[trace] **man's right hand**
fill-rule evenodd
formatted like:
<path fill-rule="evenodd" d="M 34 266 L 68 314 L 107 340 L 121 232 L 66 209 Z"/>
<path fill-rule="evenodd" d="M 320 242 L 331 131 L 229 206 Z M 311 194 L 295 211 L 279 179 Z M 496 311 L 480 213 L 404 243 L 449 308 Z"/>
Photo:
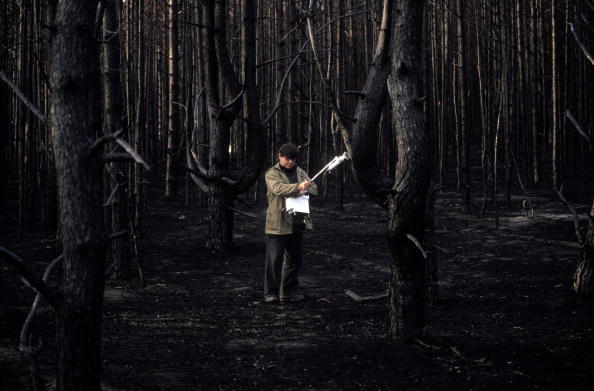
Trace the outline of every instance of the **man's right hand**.
<path fill-rule="evenodd" d="M 298 189 L 299 187 L 299 190 L 307 191 L 311 185 L 311 182 L 306 180 L 300 183 Z"/>

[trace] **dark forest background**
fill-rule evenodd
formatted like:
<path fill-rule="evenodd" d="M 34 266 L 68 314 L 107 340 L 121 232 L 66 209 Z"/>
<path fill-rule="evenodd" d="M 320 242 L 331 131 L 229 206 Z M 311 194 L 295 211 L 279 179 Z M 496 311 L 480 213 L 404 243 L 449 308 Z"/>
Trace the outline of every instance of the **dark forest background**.
<path fill-rule="evenodd" d="M 592 41 L 592 4 L 587 1 L 459 1 L 432 1 L 425 6 L 423 31 L 423 62 L 416 65 L 424 70 L 423 105 L 431 138 L 433 171 L 436 182 L 487 200 L 508 201 L 511 190 L 543 184 L 558 189 L 562 184 L 587 186 L 592 173 L 591 127 L 592 119 L 592 58 L 585 49 Z M 124 1 L 103 11 L 103 22 L 96 25 L 103 46 L 101 63 L 96 64 L 105 79 L 116 78 L 120 112 L 109 111 L 107 87 L 101 97 L 106 107 L 103 131 L 123 129 L 122 138 L 135 148 L 152 168 L 149 173 L 143 166 L 125 166 L 129 200 L 136 224 L 141 224 L 146 185 L 161 186 L 164 198 L 199 191 L 197 187 L 180 179 L 187 175 L 187 150 L 207 148 L 210 126 L 204 89 L 206 85 L 204 9 L 199 1 Z M 274 161 L 277 147 L 289 140 L 301 146 L 301 166 L 313 173 L 344 149 L 336 133 L 329 102 L 307 42 L 303 12 L 308 2 L 258 2 L 251 5 L 255 16 L 255 76 L 257 109 L 262 120 L 270 115 L 263 130 L 265 142 L 259 146 L 265 153 L 267 167 Z M 54 159 L 49 129 L 4 82 L 0 91 L 2 113 L 1 192 L 3 202 L 18 201 L 20 233 L 32 219 L 55 227 L 57 202 Z M 381 20 L 381 1 L 322 1 L 314 17 L 321 64 L 342 111 L 352 114 L 371 62 Z M 4 78 L 11 80 L 41 113 L 49 113 L 48 39 L 51 34 L 48 1 L 4 1 L 1 7 L 0 61 Z M 227 48 L 233 70 L 238 74 L 245 60 L 240 33 L 242 1 L 228 1 Z M 380 120 L 376 151 L 380 167 L 393 177 L 395 146 L 390 106 L 386 105 Z M 230 128 L 228 154 L 231 167 L 243 167 L 248 156 L 245 121 L 235 120 Z M 340 180 L 324 190 L 341 194 L 345 186 L 350 191 L 353 181 L 349 170 L 343 170 Z M 262 180 L 244 195 L 249 201 L 263 196 Z M 224 87 L 220 99 L 227 103 L 235 97 Z"/>

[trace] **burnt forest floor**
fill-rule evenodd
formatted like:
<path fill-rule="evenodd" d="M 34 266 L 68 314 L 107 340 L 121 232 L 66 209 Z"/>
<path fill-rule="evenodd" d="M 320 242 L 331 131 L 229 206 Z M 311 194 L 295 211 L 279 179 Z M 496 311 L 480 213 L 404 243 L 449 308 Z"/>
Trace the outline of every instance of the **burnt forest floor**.
<path fill-rule="evenodd" d="M 283 305 L 264 303 L 261 298 L 265 247 L 263 232 L 265 205 L 250 210 L 257 218 L 236 214 L 235 252 L 228 256 L 215 255 L 204 248 L 207 227 L 205 209 L 184 207 L 183 201 L 150 201 L 146 211 L 140 247 L 148 286 L 138 290 L 137 281 L 107 281 L 102 332 L 103 381 L 106 389 L 125 390 L 303 390 L 331 390 L 354 389 L 377 390 L 479 390 L 528 389 L 591 390 L 594 383 L 594 301 L 575 296 L 569 289 L 579 250 L 570 213 L 549 191 L 530 194 L 536 217 L 525 217 L 520 197 L 512 197 L 512 204 L 500 206 L 500 228 L 496 228 L 492 210 L 482 217 L 462 214 L 460 200 L 452 191 L 437 194 L 435 239 L 439 273 L 439 300 L 427 312 L 426 337 L 413 344 L 389 343 L 386 336 L 388 316 L 387 298 L 358 303 L 344 293 L 348 289 L 364 296 L 386 292 L 390 271 L 384 233 L 387 213 L 367 200 L 348 199 L 341 212 L 332 201 L 312 200 L 315 230 L 305 235 L 305 259 L 300 279 L 307 301 Z M 34 296 L 5 264 L 0 264 L 0 390 L 30 389 L 27 364 L 18 353 L 18 334 Z M 1 243 L 25 259 L 39 272 L 56 254 L 55 235 L 44 231 L 28 232 L 23 241 L 16 241 L 15 220 L 4 216 L 0 224 Z M 45 341 L 40 363 L 44 374 L 50 380 L 55 363 L 54 326 L 50 311 L 43 307 L 36 316 L 33 330 Z M 573 202 L 582 216 L 588 209 L 588 198 Z"/>

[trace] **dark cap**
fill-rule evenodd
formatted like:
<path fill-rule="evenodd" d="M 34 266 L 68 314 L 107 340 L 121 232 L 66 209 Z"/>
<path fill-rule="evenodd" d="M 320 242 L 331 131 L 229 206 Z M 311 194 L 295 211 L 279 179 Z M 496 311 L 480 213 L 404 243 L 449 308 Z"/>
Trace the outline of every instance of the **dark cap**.
<path fill-rule="evenodd" d="M 279 148 L 279 154 L 282 156 L 286 158 L 293 159 L 297 159 L 299 156 L 299 151 L 297 147 L 297 146 L 292 143 L 286 143 Z"/>

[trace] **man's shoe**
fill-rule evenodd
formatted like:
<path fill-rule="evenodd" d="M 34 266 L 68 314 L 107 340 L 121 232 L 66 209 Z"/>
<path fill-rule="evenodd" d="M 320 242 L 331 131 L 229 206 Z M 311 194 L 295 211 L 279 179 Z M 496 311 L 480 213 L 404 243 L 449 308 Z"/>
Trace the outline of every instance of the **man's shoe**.
<path fill-rule="evenodd" d="M 283 295 L 280 296 L 280 301 L 283 302 L 297 302 L 302 301 L 306 298 L 303 294 L 295 292 L 291 293 L 290 293 Z"/>
<path fill-rule="evenodd" d="M 278 296 L 273 294 L 269 294 L 264 296 L 264 302 L 275 302 L 279 300 Z"/>

